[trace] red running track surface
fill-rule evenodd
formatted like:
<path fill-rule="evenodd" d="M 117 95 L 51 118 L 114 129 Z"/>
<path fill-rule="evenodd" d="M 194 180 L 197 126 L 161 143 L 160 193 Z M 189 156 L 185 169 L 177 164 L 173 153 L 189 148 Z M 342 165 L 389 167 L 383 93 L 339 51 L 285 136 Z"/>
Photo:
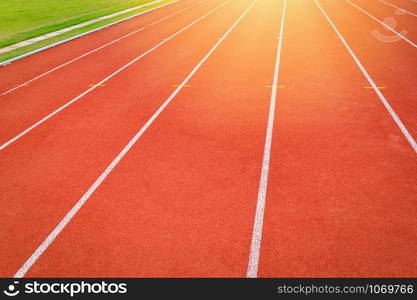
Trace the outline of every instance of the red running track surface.
<path fill-rule="evenodd" d="M 416 72 L 417 48 L 400 38 L 395 42 L 384 42 L 374 36 L 374 30 L 392 36 L 383 26 L 344 0 L 279 0 L 183 0 L 0 68 L 0 172 L 0 276 L 67 277 L 243 277 L 247 274 L 253 231 L 261 230 L 258 271 L 254 276 L 265 277 L 348 277 L 417 276 L 417 226 L 417 150 L 412 142 L 417 138 Z M 274 72 L 277 65 L 278 85 L 268 172 L 263 227 L 254 226 L 264 154 Z M 393 109 L 409 135 L 401 130 L 317 4 L 322 7 Z M 378 1 L 350 0 L 382 21 L 394 10 Z M 393 14 L 398 29 L 405 28 L 409 39 L 417 44 L 416 17 Z M 139 31 L 13 90 L 22 83 L 142 27 Z M 100 177 L 142 127 L 151 124 L 102 181 Z M 76 206 L 95 181 L 99 183 L 83 205 Z M 78 100 L 38 124 L 41 120 L 80 95 Z M 75 212 L 63 227 L 58 225 L 75 206 Z M 119 72 L 84 95 L 87 90 L 114 72 Z M 158 115 L 154 115 L 168 99 L 173 99 Z M 385 0 L 398 6 L 407 1 Z M 57 236 L 44 243 L 52 231 Z M 281 42 L 281 56 L 276 56 Z M 284 28 L 280 27 L 284 12 Z"/>

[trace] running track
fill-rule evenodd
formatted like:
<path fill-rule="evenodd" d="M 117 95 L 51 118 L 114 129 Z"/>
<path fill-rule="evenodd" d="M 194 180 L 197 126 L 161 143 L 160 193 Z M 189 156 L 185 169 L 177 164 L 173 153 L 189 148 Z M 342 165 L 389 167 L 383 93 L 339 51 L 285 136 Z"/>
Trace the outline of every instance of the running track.
<path fill-rule="evenodd" d="M 0 68 L 0 277 L 259 277 L 308 276 L 329 277 L 417 277 L 417 47 L 417 4 L 408 0 L 291 0 L 183 0 Z M 384 27 L 387 18 L 395 19 L 396 27 Z M 411 13 L 400 13 L 386 3 L 400 7 Z"/>

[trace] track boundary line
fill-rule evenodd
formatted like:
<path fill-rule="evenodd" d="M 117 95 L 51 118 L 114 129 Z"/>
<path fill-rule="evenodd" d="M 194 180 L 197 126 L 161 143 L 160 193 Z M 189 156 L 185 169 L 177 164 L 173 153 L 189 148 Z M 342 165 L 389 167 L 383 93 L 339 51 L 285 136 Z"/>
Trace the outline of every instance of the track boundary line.
<path fill-rule="evenodd" d="M 257 278 L 261 244 L 266 197 L 268 181 L 270 159 L 275 112 L 277 95 L 280 64 L 282 50 L 282 46 L 287 0 L 284 0 L 281 19 L 279 37 L 275 63 L 270 104 L 266 134 L 263 158 L 259 187 L 258 192 L 256 212 L 254 222 L 249 259 L 247 271 L 247 278 Z"/>
<path fill-rule="evenodd" d="M 8 94 L 29 83 L 30 83 L 47 75 L 82 58 L 98 51 L 109 46 L 118 42 L 132 35 L 142 31 L 165 20 L 170 18 L 182 12 L 183 11 L 198 5 L 202 3 L 205 0 L 200 0 L 195 3 L 191 5 L 181 9 L 170 15 L 166 16 L 151 23 L 141 27 L 129 33 L 107 43 L 101 46 L 87 52 L 60 65 L 57 66 L 37 76 L 14 87 L 1 94 L 0 93 L 0 97 Z M 168 4 L 173 4 L 182 0 L 178 0 Z M 162 6 L 157 8 L 162 8 Z M 149 10 L 145 12 L 150 12 Z"/>
<path fill-rule="evenodd" d="M 49 235 L 17 272 L 14 276 L 16 278 L 22 278 L 44 252 L 77 213 L 89 198 L 118 164 L 127 153 L 135 144 L 144 133 L 157 118 L 165 108 L 168 105 L 199 69 L 201 66 L 240 22 L 247 14 L 252 7 L 253 7 L 257 0 L 253 0 L 251 3 L 235 22 L 231 26 L 200 61 L 181 83 L 159 108 L 148 120 L 145 124 L 136 134 L 116 157 L 107 167 L 104 172 L 100 175 L 87 191 L 78 201 Z"/>
<path fill-rule="evenodd" d="M 77 101 L 81 98 L 89 93 L 122 71 L 148 54 L 152 52 L 161 46 L 181 33 L 185 31 L 193 25 L 206 17 L 219 9 L 231 0 L 225 0 L 224 2 L 212 9 L 208 12 L 198 18 L 169 37 L 160 42 L 150 49 L 146 51 L 140 55 L 112 73 L 103 79 L 94 86 L 88 89 L 65 104 L 60 107 L 40 120 L 21 132 L 17 135 L 0 146 L 0 151 L 3 150 L 11 144 L 25 135 L 58 113 Z"/>
<path fill-rule="evenodd" d="M 1 54 L 13 51 L 46 39 L 60 35 L 71 31 L 77 29 L 85 27 L 96 23 L 105 20 L 136 10 L 140 9 L 145 7 L 155 5 L 165 0 L 153 0 L 155 1 L 144 3 L 144 4 L 118 11 L 92 19 L 88 20 L 72 25 L 53 31 L 20 41 L 10 45 L 0 48 L 0 54 Z"/>
<path fill-rule="evenodd" d="M 391 27 L 386 24 L 368 12 L 349 0 L 344 0 L 349 3 L 354 7 L 361 11 L 368 16 L 385 27 L 387 29 L 395 34 L 407 42 L 414 47 L 417 48 L 417 44 L 414 43 L 414 42 L 407 38 L 403 35 L 395 30 Z"/>
<path fill-rule="evenodd" d="M 317 0 L 314 1 L 324 16 L 336 33 L 356 63 L 359 68 L 370 84 L 384 106 L 391 116 L 394 121 L 401 131 L 404 136 L 410 144 L 414 151 L 417 153 L 417 143 L 407 129 L 391 106 L 389 102 L 385 97 L 376 84 L 357 57 L 344 38 L 339 31 L 336 26 Z"/>
<path fill-rule="evenodd" d="M 399 10 L 403 11 L 408 14 L 413 15 L 411 16 L 417 17 L 417 14 L 415 14 L 407 10 L 394 5 L 390 3 L 386 2 L 382 0 L 380 0 L 378 1 L 388 6 L 390 6 Z"/>
<path fill-rule="evenodd" d="M 169 5 L 170 5 L 183 0 L 176 0 L 176 1 L 168 3 L 146 11 L 141 12 L 114 22 L 91 30 L 81 34 L 77 35 L 49 45 L 40 48 L 18 56 L 2 62 L 0 63 L 0 67 L 3 67 L 9 64 L 27 57 L 57 46 L 87 35 L 120 23 L 130 19 L 141 15 L 155 10 Z"/>

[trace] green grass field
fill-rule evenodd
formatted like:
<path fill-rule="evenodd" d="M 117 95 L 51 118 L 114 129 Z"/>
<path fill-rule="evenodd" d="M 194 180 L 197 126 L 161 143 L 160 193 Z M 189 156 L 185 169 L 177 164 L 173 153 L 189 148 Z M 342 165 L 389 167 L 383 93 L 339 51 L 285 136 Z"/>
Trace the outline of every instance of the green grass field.
<path fill-rule="evenodd" d="M 143 4 L 155 0 L 71 0 L 67 1 L 55 0 L 0 0 L 0 48 L 10 45 L 38 36 L 106 15 L 129 8 Z M 36 49 L 104 25 L 126 17 L 173 1 L 174 0 L 168 0 L 118 16 L 114 18 L 103 21 L 49 39 L 5 53 L 0 54 L 0 62 Z"/>

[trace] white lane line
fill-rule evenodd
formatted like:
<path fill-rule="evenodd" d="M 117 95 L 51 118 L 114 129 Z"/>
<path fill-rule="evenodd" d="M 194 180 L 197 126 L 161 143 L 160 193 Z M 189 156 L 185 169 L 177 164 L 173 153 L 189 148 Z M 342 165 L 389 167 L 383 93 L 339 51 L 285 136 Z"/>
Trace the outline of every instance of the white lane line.
<path fill-rule="evenodd" d="M 90 197 L 122 159 L 161 113 L 193 76 L 216 49 L 230 33 L 245 16 L 254 5 L 257 0 L 254 0 L 238 19 L 233 24 L 209 51 L 187 76 L 183 81 L 151 117 L 129 142 L 111 163 L 107 167 L 103 173 L 99 176 L 93 184 L 72 208 L 56 227 L 23 265 L 14 276 L 16 278 L 22 278 L 26 273 L 44 252 L 76 214 Z"/>
<path fill-rule="evenodd" d="M 368 16 L 385 27 L 388 30 L 392 32 L 407 42 L 414 47 L 417 48 L 417 44 L 416 44 L 410 40 L 400 33 L 395 30 L 390 26 L 389 26 L 375 17 L 354 3 L 349 0 L 344 0 L 349 3 L 356 8 L 361 11 Z"/>
<path fill-rule="evenodd" d="M 326 12 L 324 10 L 317 0 L 314 0 L 316 4 L 322 13 L 336 33 L 358 66 L 361 71 L 368 81 L 377 95 L 401 131 L 416 153 L 417 153 L 417 143 L 407 129 L 391 106 L 389 102 L 385 97 L 381 91 L 377 86 L 374 81 L 364 67 L 348 44 Z"/>
<path fill-rule="evenodd" d="M 83 22 L 72 26 L 66 27 L 62 29 L 39 36 L 17 43 L 1 48 L 0 49 L 0 54 L 14 50 L 22 47 L 27 46 L 40 41 L 71 31 L 75 29 L 81 28 L 91 24 L 97 23 L 97 22 L 115 17 L 144 7 L 154 5 L 165 0 L 156 0 L 151 2 L 150 2 L 134 7 L 130 8 L 107 15 L 94 19 Z"/>
<path fill-rule="evenodd" d="M 15 90 L 45 76 L 57 70 L 78 60 L 82 58 L 100 50 L 107 47 L 128 37 L 144 30 L 159 23 L 176 15 L 201 3 L 204 0 L 201 0 L 191 5 L 179 10 L 172 14 L 164 17 L 144 26 L 125 35 L 121 37 L 107 43 L 101 46 L 83 54 L 69 61 L 51 69 L 50 70 L 39 75 L 11 89 L 1 94 L 0 93 L 0 97 L 8 94 Z M 165 5 L 168 5 L 180 1 L 180 0 L 175 1 Z M 162 6 L 157 8 L 162 8 Z"/>
<path fill-rule="evenodd" d="M 25 135 L 46 121 L 78 100 L 92 91 L 99 86 L 104 83 L 123 70 L 139 60 L 159 47 L 175 37 L 189 28 L 193 25 L 206 17 L 222 7 L 231 0 L 227 0 L 225 1 L 191 23 L 164 40 L 123 66 L 99 82 L 95 86 L 91 87 L 73 99 L 57 109 L 31 126 L 26 129 L 13 138 L 7 141 L 7 142 L 0 146 L 0 151 L 3 150 L 11 144 Z"/>
<path fill-rule="evenodd" d="M 284 24 L 287 1 L 285 0 L 284 1 L 280 26 L 280 31 L 278 43 L 272 88 L 266 135 L 261 173 L 258 194 L 256 211 L 253 230 L 247 273 L 248 278 L 257 278 L 263 227 L 263 223 L 265 206 L 269 171 L 270 158 L 272 139 L 277 93 L 282 45 L 284 28 Z"/>
<path fill-rule="evenodd" d="M 415 17 L 417 17 L 417 14 L 415 14 L 411 12 L 399 7 L 387 2 L 383 1 L 384 0 L 380 0 L 378 1 L 384 4 L 392 7 L 395 8 L 400 11 L 411 15 Z"/>
<path fill-rule="evenodd" d="M 116 21 L 91 30 L 57 42 L 40 48 L 18 56 L 2 62 L 0 62 L 0 68 L 16 61 L 46 50 L 50 48 L 55 47 L 73 40 L 107 28 L 136 17 L 141 15 L 158 9 L 175 3 L 182 0 L 177 0 L 172 2 L 141 12 Z"/>

